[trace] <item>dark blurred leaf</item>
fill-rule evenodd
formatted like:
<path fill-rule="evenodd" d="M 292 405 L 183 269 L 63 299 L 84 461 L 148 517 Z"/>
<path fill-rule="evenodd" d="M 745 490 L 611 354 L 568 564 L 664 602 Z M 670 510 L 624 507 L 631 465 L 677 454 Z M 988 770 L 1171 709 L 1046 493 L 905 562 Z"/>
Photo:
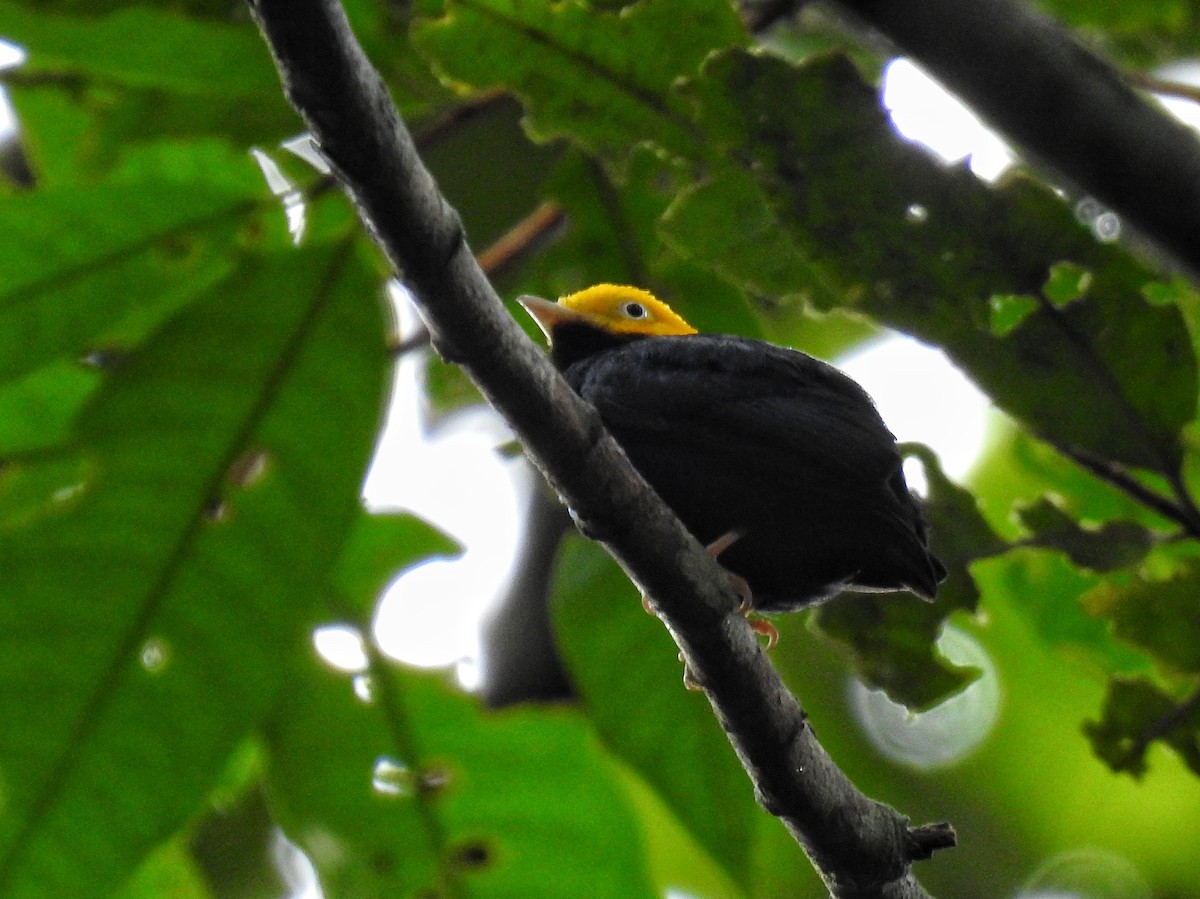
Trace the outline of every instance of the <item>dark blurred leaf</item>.
<path fill-rule="evenodd" d="M 600 547 L 576 536 L 564 540 L 557 563 L 553 613 L 561 650 L 584 711 L 606 745 L 627 762 L 659 795 L 689 832 L 735 883 L 746 887 L 752 844 L 752 822 L 759 813 L 748 781 L 702 694 L 684 690 L 678 651 L 662 625 L 643 610 L 632 582 Z"/>
<path fill-rule="evenodd" d="M 1153 533 L 1138 523 L 1123 521 L 1114 521 L 1091 527 L 1085 527 L 1049 497 L 1043 497 L 1034 504 L 1018 507 L 1016 511 L 1021 523 L 1030 530 L 1037 545 L 1062 551 L 1074 564 L 1098 572 L 1107 572 L 1133 565 L 1145 556 L 1155 542 Z"/>
<path fill-rule="evenodd" d="M 932 707 L 971 683 L 981 674 L 977 668 L 952 664 L 936 646 L 947 612 L 908 593 L 880 595 L 845 592 L 816 609 L 813 620 L 822 633 L 851 648 L 851 658 L 857 677 L 869 686 L 884 690 L 890 698 L 914 711 L 922 711 Z"/>
<path fill-rule="evenodd" d="M 1200 562 L 1191 560 L 1182 564 L 1179 570 L 1167 579 L 1159 580 L 1138 579 L 1124 584 L 1105 582 L 1084 596 L 1084 605 L 1091 615 L 1111 619 L 1117 636 L 1143 649 L 1168 669 L 1188 673 L 1200 672 Z"/>
<path fill-rule="evenodd" d="M 947 568 L 947 579 L 940 585 L 937 603 L 928 603 L 910 594 L 868 594 L 847 592 L 815 609 L 812 620 L 820 632 L 840 643 L 850 654 L 858 678 L 870 686 L 884 690 L 892 700 L 916 711 L 930 708 L 972 682 L 980 672 L 975 668 L 953 664 L 938 649 L 936 643 L 946 620 L 955 611 L 974 612 L 981 596 L 967 565 L 976 559 L 1003 552 L 1007 545 L 981 516 L 973 495 L 947 478 L 934 452 L 918 444 L 902 445 L 903 454 L 919 458 L 927 476 L 928 494 L 923 505 L 930 528 L 932 549 Z"/>
<path fill-rule="evenodd" d="M 1170 475 L 1182 460 L 1178 432 L 1196 413 L 1196 361 L 1178 309 L 1147 304 L 1140 290 L 1155 277 L 1118 246 L 1098 244 L 1057 197 L 1027 182 L 1015 181 L 1000 189 L 989 188 L 966 171 L 943 168 L 924 151 L 896 137 L 870 88 L 841 56 L 823 59 L 798 69 L 777 58 L 732 50 L 709 57 L 702 77 L 686 87 L 709 139 L 733 165 L 718 169 L 681 197 L 663 219 L 663 228 L 677 246 L 749 289 L 804 291 L 820 307 L 847 306 L 940 346 L 1004 408 L 1055 443 L 1089 449 L 1102 456 Z M 1040 297 L 1053 267 L 1065 264 L 1092 275 L 1087 297 L 1058 309 L 1046 299 L 999 340 L 992 334 L 992 295 Z"/>
<path fill-rule="evenodd" d="M 1106 54 L 1116 56 L 1127 66 L 1146 69 L 1200 52 L 1200 12 L 1190 0 L 1151 0 L 1135 3 L 1096 3 L 1089 0 L 1041 0 L 1039 5 L 1074 29 L 1079 29 L 1096 41 L 1101 41 Z"/>
<path fill-rule="evenodd" d="M 597 896 L 619 899 L 656 895 L 648 880 L 636 821 L 585 723 L 567 707 L 484 712 L 477 702 L 445 684 L 444 677 L 376 664 L 371 671 L 371 700 L 357 700 L 349 678 L 327 669 L 311 654 L 297 661 L 288 690 L 267 729 L 271 803 L 290 836 L 304 848 L 317 867 L 325 897 L 361 899 L 432 895 L 527 897 Z"/>
<path fill-rule="evenodd" d="M 169 323 L 113 374 L 79 418 L 77 440 L 56 459 L 83 462 L 77 481 L 50 493 L 22 519 L 7 519 L 0 547 L 0 635 L 0 703 L 7 722 L 0 736 L 0 762 L 6 774 L 5 816 L 0 821 L 0 892 L 7 897 L 109 895 L 147 851 L 194 814 L 232 750 L 284 682 L 280 651 L 308 641 L 306 626 L 358 509 L 358 490 L 377 424 L 385 359 L 374 277 L 346 246 L 287 253 L 250 262 Z M 4 479 L 63 463 L 53 458 L 5 467 Z"/>
<path fill-rule="evenodd" d="M 1190 709 L 1180 705 L 1159 687 L 1145 679 L 1115 678 L 1110 682 L 1101 720 L 1085 722 L 1083 729 L 1097 755 L 1115 772 L 1126 772 L 1140 778 L 1147 770 L 1146 751 L 1152 742 L 1160 741 L 1175 751 L 1193 773 L 1200 775 L 1200 707 L 1193 703 Z"/>

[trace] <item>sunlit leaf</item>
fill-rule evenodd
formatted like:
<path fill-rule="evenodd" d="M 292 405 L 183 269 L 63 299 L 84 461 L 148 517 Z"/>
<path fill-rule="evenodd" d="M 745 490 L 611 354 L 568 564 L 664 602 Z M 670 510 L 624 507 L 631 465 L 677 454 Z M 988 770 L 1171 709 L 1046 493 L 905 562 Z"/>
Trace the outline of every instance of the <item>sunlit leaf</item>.
<path fill-rule="evenodd" d="M 78 359 L 129 316 L 160 321 L 229 271 L 228 239 L 259 198 L 245 191 L 198 183 L 188 185 L 162 180 L 138 180 L 50 191 L 10 198 L 0 207 L 0 245 L 5 248 L 6 263 L 0 271 L 0 378 L 10 378 L 40 367 L 63 355 Z"/>
<path fill-rule="evenodd" d="M 462 549 L 456 542 L 417 517 L 407 514 L 364 514 L 359 519 L 349 537 L 332 575 L 332 588 L 349 607 L 368 620 L 379 596 L 390 581 L 405 567 L 421 559 L 436 555 L 448 556 L 457 554 Z"/>
<path fill-rule="evenodd" d="M 96 16 L 59 15 L 4 1 L 0 5 L 0 34 L 25 48 L 29 55 L 23 70 L 31 74 L 75 75 L 134 88 L 152 88 L 189 94 L 241 95 L 278 90 L 278 80 L 262 41 L 252 28 L 191 19 L 148 5 L 132 6 Z"/>

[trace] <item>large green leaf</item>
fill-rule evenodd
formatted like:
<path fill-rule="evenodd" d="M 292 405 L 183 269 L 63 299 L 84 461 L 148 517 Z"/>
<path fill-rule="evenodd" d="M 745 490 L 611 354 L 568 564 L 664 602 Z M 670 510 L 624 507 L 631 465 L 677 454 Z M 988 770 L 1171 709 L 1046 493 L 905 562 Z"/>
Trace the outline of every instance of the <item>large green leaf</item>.
<path fill-rule="evenodd" d="M 363 899 L 429 895 L 488 897 L 647 897 L 656 895 L 648 882 L 640 834 L 624 796 L 584 722 L 568 707 L 488 712 L 436 675 L 422 675 L 374 661 L 368 693 L 356 692 L 349 677 L 330 670 L 310 653 L 292 672 L 289 689 L 267 729 L 272 802 L 282 824 L 316 864 L 325 897 Z"/>
<path fill-rule="evenodd" d="M 252 28 L 191 19 L 148 5 L 133 6 L 97 16 L 58 15 L 10 2 L 0 2 L 0 35 L 26 49 L 29 55 L 22 71 L 35 75 L 76 76 L 131 88 L 155 88 L 173 92 L 227 96 L 253 94 L 270 91 L 278 94 L 278 79 L 260 38 Z"/>
<path fill-rule="evenodd" d="M 763 813 L 754 802 L 750 784 L 702 694 L 685 690 L 676 648 L 661 624 L 643 611 L 631 582 L 606 552 L 578 537 L 565 540 L 556 567 L 554 619 L 565 661 L 585 711 L 606 744 L 622 757 L 658 794 L 692 836 L 735 884 L 747 885 L 755 819 Z"/>
<path fill-rule="evenodd" d="M 229 243 L 247 213 L 261 201 L 262 192 L 199 181 L 189 184 L 160 178 L 108 182 L 89 187 L 76 186 L 9 198 L 0 207 L 0 245 L 7 261 L 0 272 L 0 378 L 10 378 L 32 371 L 64 355 L 78 359 L 127 316 L 165 316 L 229 270 Z"/>
<path fill-rule="evenodd" d="M 677 247 L 751 290 L 803 290 L 820 308 L 848 307 L 940 346 L 1004 408 L 1052 442 L 1167 474 L 1177 471 L 1181 460 L 1179 430 L 1196 412 L 1196 363 L 1189 336 L 1177 307 L 1149 305 L 1140 292 L 1156 276 L 1116 245 L 1098 243 L 1051 192 L 1022 180 L 991 189 L 964 170 L 948 170 L 892 131 L 873 91 L 843 57 L 829 57 L 797 69 L 781 59 L 732 50 L 709 58 L 703 77 L 687 87 L 709 139 L 732 161 L 679 199 L 663 220 L 664 233 Z M 1004 337 L 993 332 L 992 299 L 1025 295 L 1035 302 L 1023 319 L 1005 323 Z M 1060 274 L 1064 270 L 1088 276 L 1085 296 L 1062 303 Z"/>
<path fill-rule="evenodd" d="M 548 3 L 519 0 L 454 0 L 443 19 L 417 24 L 413 35 L 417 47 L 432 57 L 449 80 L 477 87 L 505 85 L 523 96 L 530 106 L 530 126 L 542 138 L 567 136 L 601 156 L 620 163 L 640 141 L 650 140 L 675 153 L 688 155 L 702 146 L 702 137 L 694 128 L 686 106 L 670 89 L 677 78 L 695 74 L 706 54 L 717 48 L 743 44 L 746 36 L 731 6 L 723 0 L 645 0 L 615 14 L 594 12 L 578 0 Z"/>
<path fill-rule="evenodd" d="M 126 877 L 144 853 L 178 827 L 203 799 L 231 749 L 267 706 L 285 676 L 278 658 L 306 636 L 306 626 L 358 509 L 358 490 L 377 424 L 385 361 L 376 280 L 347 245 L 256 258 L 168 323 L 115 372 L 79 418 L 76 441 L 56 457 L 7 466 L 2 475 L 0 500 L 13 482 L 38 481 L 39 469 L 76 474 L 17 515 L 0 514 L 0 769 L 5 813 L 0 822 L 0 893 L 8 897 L 104 896 Z"/>

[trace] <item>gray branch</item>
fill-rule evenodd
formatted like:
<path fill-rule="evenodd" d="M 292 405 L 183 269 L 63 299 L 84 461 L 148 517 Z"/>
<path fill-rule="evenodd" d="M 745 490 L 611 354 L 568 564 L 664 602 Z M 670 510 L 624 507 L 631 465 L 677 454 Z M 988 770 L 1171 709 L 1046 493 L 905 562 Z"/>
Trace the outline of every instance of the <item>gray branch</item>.
<path fill-rule="evenodd" d="M 247 0 L 275 58 L 288 99 L 305 120 L 379 246 L 417 298 L 438 351 L 462 367 L 519 434 L 529 454 L 576 515 L 585 532 L 602 541 L 651 599 L 683 652 L 691 675 L 704 686 L 717 716 L 749 774 L 761 805 L 782 819 L 817 867 L 834 897 L 927 897 L 910 872 L 910 862 L 955 842 L 946 825 L 911 829 L 897 812 L 862 795 L 819 746 L 796 699 L 786 689 L 737 610 L 738 599 L 721 571 L 629 464 L 592 409 L 574 394 L 505 310 L 465 242 L 461 223 L 424 167 L 378 73 L 362 53 L 336 0 Z"/>

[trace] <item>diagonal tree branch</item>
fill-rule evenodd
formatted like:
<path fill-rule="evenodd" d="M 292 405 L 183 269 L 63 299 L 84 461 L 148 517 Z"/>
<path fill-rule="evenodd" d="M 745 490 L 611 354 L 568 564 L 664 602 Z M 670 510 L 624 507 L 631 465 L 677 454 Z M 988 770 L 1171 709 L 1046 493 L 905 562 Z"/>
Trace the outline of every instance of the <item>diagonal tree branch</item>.
<path fill-rule="evenodd" d="M 504 309 L 465 242 L 462 225 L 424 167 L 380 77 L 362 53 L 336 0 L 247 0 L 279 67 L 286 95 L 305 120 L 379 246 L 417 298 L 440 353 L 463 366 L 488 399 L 513 425 L 528 451 L 591 536 L 601 540 L 650 597 L 683 652 L 691 674 L 705 689 L 766 810 L 780 817 L 811 858 L 834 897 L 891 897 L 911 899 L 928 896 L 912 875 L 909 864 L 955 842 L 947 825 L 909 829 L 905 817 L 860 793 L 820 747 L 796 699 L 785 688 L 737 610 L 738 600 L 722 572 L 634 470 L 594 414 L 572 391 Z"/>

